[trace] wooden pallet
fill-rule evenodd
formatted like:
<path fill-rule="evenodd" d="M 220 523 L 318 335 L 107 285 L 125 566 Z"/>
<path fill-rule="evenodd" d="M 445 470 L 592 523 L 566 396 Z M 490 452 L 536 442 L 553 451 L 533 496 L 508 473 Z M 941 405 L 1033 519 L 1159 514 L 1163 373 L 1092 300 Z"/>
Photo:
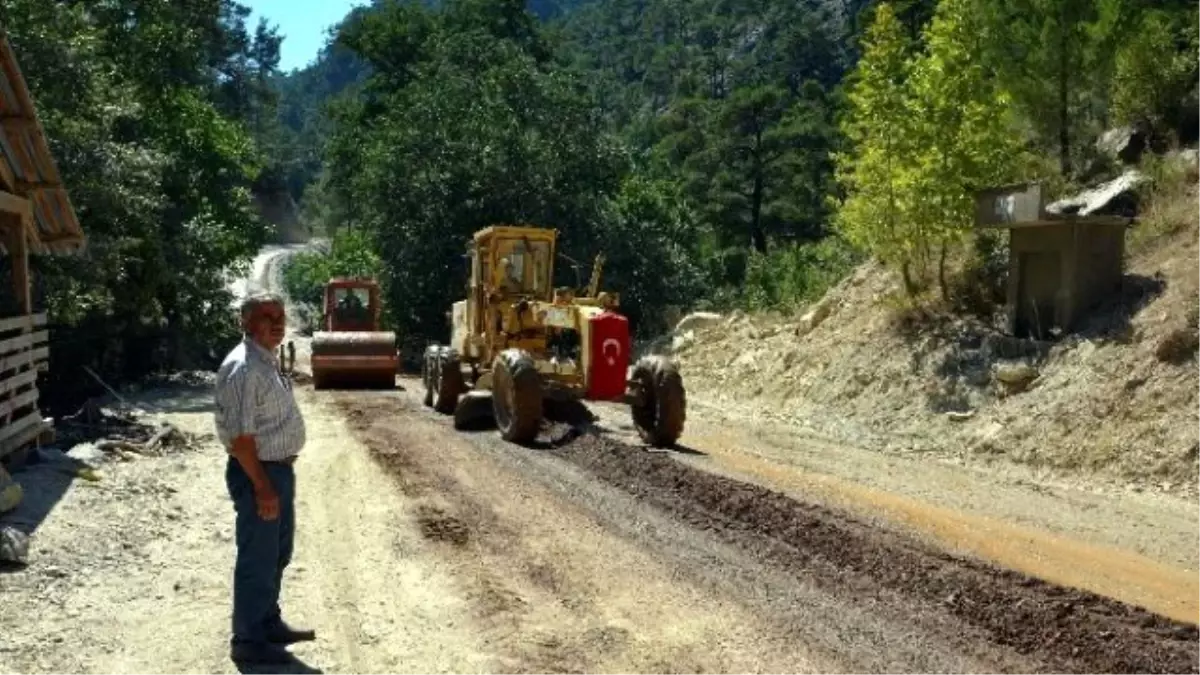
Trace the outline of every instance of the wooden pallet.
<path fill-rule="evenodd" d="M 48 369 L 49 346 L 46 313 L 0 318 L 0 459 L 35 441 L 49 429 L 38 407 L 39 392 L 37 388 L 38 373 Z"/>

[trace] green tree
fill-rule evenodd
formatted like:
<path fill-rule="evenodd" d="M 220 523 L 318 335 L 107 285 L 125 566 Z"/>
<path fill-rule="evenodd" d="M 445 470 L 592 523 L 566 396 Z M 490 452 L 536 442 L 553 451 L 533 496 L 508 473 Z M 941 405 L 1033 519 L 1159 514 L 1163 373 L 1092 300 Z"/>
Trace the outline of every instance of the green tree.
<path fill-rule="evenodd" d="M 944 297 L 948 296 L 945 265 L 948 249 L 961 241 L 970 230 L 974 211 L 974 191 L 1013 181 L 1022 162 L 1022 144 L 1010 114 L 1011 100 L 978 59 L 986 25 L 970 0 L 942 0 L 925 35 L 926 53 L 916 61 L 911 77 L 910 114 L 915 164 L 906 187 L 906 212 L 918 230 L 925 260 L 936 247 L 938 255 L 938 281 Z"/>
<path fill-rule="evenodd" d="M 85 253 L 74 259 L 36 258 L 36 275 L 53 323 L 69 340 L 51 356 L 56 362 L 44 390 L 47 402 L 81 395 L 76 374 L 87 364 L 113 380 L 138 376 L 157 369 L 212 362 L 237 334 L 224 272 L 246 263 L 267 234 L 251 207 L 249 188 L 263 159 L 247 122 L 221 110 L 219 71 L 246 56 L 235 34 L 245 32 L 232 2 L 161 3 L 142 0 L 66 3 L 8 0 L 0 15 L 31 89 L 58 164 L 90 243 Z"/>
<path fill-rule="evenodd" d="M 1082 152 L 1079 140 L 1097 131 L 1107 85 L 1108 60 L 1111 56 L 1110 44 L 1116 25 L 1105 17 L 1104 3 L 1093 0 L 1014 0 L 1002 3 L 974 0 L 971 6 L 961 9 L 976 16 L 973 60 L 998 77 L 1043 148 L 1056 150 L 1061 174 L 1070 178 Z"/>
<path fill-rule="evenodd" d="M 373 76 L 367 85 L 380 104 L 358 101 L 343 104 L 331 149 L 329 185 L 352 222 L 373 232 L 385 265 L 384 277 L 398 327 L 406 336 L 444 339 L 446 307 L 462 294 L 465 281 L 460 260 L 472 232 L 495 223 L 531 223 L 560 229 L 564 252 L 579 259 L 601 244 L 600 225 L 608 197 L 617 191 L 625 161 L 622 151 L 605 132 L 588 98 L 575 81 L 540 60 L 538 37 L 527 34 L 520 15 L 498 23 L 489 11 L 471 18 L 472 3 L 461 3 L 442 15 L 428 15 L 429 34 L 407 51 L 415 57 L 403 82 L 392 76 Z M 391 53 L 390 35 L 408 35 L 387 23 L 364 23 L 356 43 Z M 497 25 L 513 28 L 503 37 L 496 37 Z"/>
<path fill-rule="evenodd" d="M 921 233 L 910 217 L 911 201 L 908 197 L 915 153 L 916 123 L 910 106 L 909 79 L 911 68 L 911 50 L 902 25 L 888 3 L 880 3 L 866 32 L 863 56 L 853 74 L 847 94 L 848 110 L 842 122 L 842 130 L 850 146 L 846 151 L 835 153 L 836 177 L 846 196 L 835 216 L 836 226 L 850 243 L 899 268 L 907 291 L 912 295 L 917 287 L 912 271 L 913 259 L 918 249 Z"/>
<path fill-rule="evenodd" d="M 1194 95 L 1197 77 L 1197 23 L 1193 12 L 1172 14 L 1158 9 L 1144 13 L 1131 39 L 1122 45 L 1117 53 L 1112 99 L 1113 117 L 1118 123 L 1142 126 L 1159 137 L 1171 132 L 1183 116 L 1184 108 L 1190 105 L 1194 110 L 1196 103 Z"/>

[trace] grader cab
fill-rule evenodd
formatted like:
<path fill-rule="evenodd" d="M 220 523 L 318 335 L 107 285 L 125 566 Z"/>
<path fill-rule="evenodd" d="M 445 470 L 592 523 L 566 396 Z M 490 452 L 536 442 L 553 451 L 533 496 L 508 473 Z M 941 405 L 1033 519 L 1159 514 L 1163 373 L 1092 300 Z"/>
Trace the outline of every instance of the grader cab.
<path fill-rule="evenodd" d="M 421 365 L 426 404 L 445 414 L 454 414 L 457 428 L 473 418 L 474 403 L 490 393 L 492 414 L 504 440 L 528 444 L 538 433 L 546 399 L 625 401 L 631 406 L 633 421 L 642 439 L 654 447 L 672 447 L 683 432 L 686 403 L 682 380 L 675 364 L 664 356 L 647 356 L 629 370 L 631 345 L 628 320 L 617 312 L 618 295 L 598 291 L 601 260 L 598 256 L 589 284 L 579 297 L 572 288 L 553 288 L 557 231 L 550 229 L 494 225 L 475 234 L 467 255 L 470 268 L 466 299 L 453 303 L 450 313 L 451 333 L 450 345 L 428 345 Z"/>

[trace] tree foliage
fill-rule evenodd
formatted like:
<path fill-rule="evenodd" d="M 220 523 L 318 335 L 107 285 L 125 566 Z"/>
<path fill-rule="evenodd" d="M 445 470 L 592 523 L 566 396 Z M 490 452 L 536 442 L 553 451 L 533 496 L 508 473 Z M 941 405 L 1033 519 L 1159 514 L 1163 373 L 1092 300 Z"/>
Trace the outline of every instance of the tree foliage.
<path fill-rule="evenodd" d="M 1196 108 L 1197 62 L 1196 54 L 1200 48 L 1197 25 L 1193 11 L 1191 16 L 1177 12 L 1173 14 L 1160 8 L 1144 12 L 1131 38 L 1116 52 L 1112 108 L 1115 121 L 1144 128 L 1158 136 L 1176 135 L 1180 121 L 1186 116 L 1189 107 L 1194 118 Z"/>
<path fill-rule="evenodd" d="M 851 146 L 847 150 L 836 154 L 837 178 L 846 196 L 835 217 L 838 228 L 849 242 L 875 256 L 900 268 L 910 291 L 915 288 L 910 269 L 920 241 L 919 223 L 912 218 L 910 195 L 917 136 L 909 83 L 913 54 L 903 26 L 888 3 L 878 6 L 864 41 L 864 50 L 847 95 L 848 109 L 841 128 Z"/>
<path fill-rule="evenodd" d="M 684 280 L 650 293 L 621 286 L 654 277 L 660 248 L 645 248 L 607 278 L 629 298 L 634 315 L 652 317 L 666 304 L 749 302 L 748 286 L 795 289 L 787 299 L 768 289 L 760 295 L 784 306 L 811 292 L 785 279 L 825 278 L 794 265 L 826 264 L 815 246 L 837 229 L 849 244 L 898 265 L 914 290 L 962 239 L 970 224 L 972 191 L 1016 177 L 1021 166 L 1048 167 L 1052 157 L 1067 180 L 1091 165 L 1091 139 L 1112 120 L 1178 126 L 1180 114 L 1169 111 L 1187 98 L 1187 31 L 1196 24 L 1180 0 L 1155 4 L 1140 0 L 936 0 L 854 1 L 628 0 L 552 3 L 458 1 L 423 3 L 388 0 L 350 13 L 327 50 L 362 63 L 355 86 L 321 105 L 329 139 L 322 176 L 309 182 L 325 222 L 359 224 L 376 233 L 391 270 L 394 300 L 406 304 L 404 323 L 417 330 L 440 320 L 447 300 L 461 294 L 462 270 L 455 258 L 470 231 L 498 219 L 558 218 L 573 254 L 599 245 L 624 250 L 626 241 L 656 241 L 651 232 L 669 230 L 672 267 Z M 669 196 L 672 206 L 630 233 L 619 219 L 621 201 L 650 187 Z M 1179 64 L 1169 85 L 1146 76 L 1155 60 Z M 1142 24 L 1148 37 L 1129 39 L 1121 32 Z M 547 152 L 548 136 L 572 150 Z M 329 59 L 316 63 L 307 78 L 335 63 Z"/>
<path fill-rule="evenodd" d="M 80 365 L 89 365 L 111 379 L 134 377 L 161 368 L 204 363 L 220 355 L 237 336 L 224 271 L 248 260 L 269 233 L 252 208 L 250 187 L 265 161 L 251 123 L 254 116 L 272 116 L 270 87 L 238 83 L 238 73 L 269 71 L 277 60 L 278 39 L 265 29 L 252 36 L 244 25 L 245 9 L 227 0 L 175 3 L 135 0 L 47 3 L 36 0 L 7 0 L 0 18 L 19 58 L 60 169 L 90 243 L 81 257 L 35 259 L 40 299 L 49 310 L 54 329 L 51 380 L 45 385 L 46 401 L 65 400 L 87 389 L 79 383 Z"/>
<path fill-rule="evenodd" d="M 495 223 L 525 223 L 558 228 L 566 256 L 585 265 L 596 252 L 608 255 L 604 286 L 618 290 L 638 331 L 659 330 L 668 306 L 792 306 L 815 296 L 865 251 L 899 267 L 913 286 L 961 240 L 970 222 L 970 192 L 1017 176 L 1017 167 L 1059 165 L 1029 178 L 1072 178 L 1088 167 L 1092 137 L 1112 122 L 1148 127 L 1156 139 L 1195 140 L 1197 26 L 1194 2 L 1135 0 L 642 0 L 377 0 L 349 11 L 312 66 L 290 73 L 278 73 L 279 34 L 266 24 L 247 26 L 248 9 L 233 0 L 74 0 L 4 0 L 0 15 L 27 75 L 56 157 L 92 245 L 82 259 L 38 259 L 38 287 L 54 318 L 59 374 L 89 363 L 110 376 L 134 376 L 156 368 L 211 360 L 234 334 L 226 281 L 272 233 L 259 215 L 263 201 L 283 194 L 336 236 L 331 258 L 300 257 L 288 279 L 309 300 L 326 274 L 368 271 L 382 277 L 394 322 L 406 340 L 445 339 L 445 308 L 464 293 L 463 245 L 474 231 Z M 560 261 L 557 284 L 577 284 L 572 262 Z"/>
<path fill-rule="evenodd" d="M 1012 99 L 998 87 L 987 66 L 976 58 L 985 39 L 987 27 L 973 0 L 941 0 L 925 35 L 926 52 L 915 62 L 909 83 L 912 140 L 905 145 L 913 152 L 911 177 L 905 182 L 907 214 L 917 233 L 919 259 L 930 262 L 936 249 L 938 281 L 944 297 L 947 293 L 945 265 L 947 249 L 963 242 L 973 223 L 975 191 L 1014 181 L 1022 164 L 1022 145 L 1009 114 Z"/>
<path fill-rule="evenodd" d="M 382 261 L 374 249 L 374 241 L 367 232 L 355 229 L 342 229 L 333 237 L 328 253 L 317 251 L 298 253 L 292 256 L 284 270 L 284 288 L 290 299 L 313 308 L 322 308 L 324 300 L 324 291 L 328 281 L 336 277 L 378 278 L 382 271 Z"/>
<path fill-rule="evenodd" d="M 328 193 L 347 223 L 371 232 L 385 264 L 383 276 L 396 326 L 405 337 L 445 339 L 447 306 L 463 295 L 466 281 L 461 257 L 473 232 L 496 223 L 524 223 L 559 229 L 561 249 L 569 259 L 584 260 L 604 249 L 608 257 L 607 280 L 626 297 L 626 309 L 635 321 L 676 293 L 664 288 L 663 277 L 687 261 L 674 247 L 663 219 L 673 216 L 654 182 L 626 181 L 631 161 L 625 148 L 604 128 L 588 89 L 571 73 L 554 67 L 545 41 L 533 17 L 518 4 L 461 0 L 447 3 L 437 14 L 414 4 L 383 3 L 377 13 L 345 30 L 339 38 L 375 69 L 359 97 L 338 101 L 335 132 L 330 145 Z M 658 274 L 648 274 L 644 254 L 662 252 Z M 557 283 L 576 284 L 570 265 L 559 264 Z"/>

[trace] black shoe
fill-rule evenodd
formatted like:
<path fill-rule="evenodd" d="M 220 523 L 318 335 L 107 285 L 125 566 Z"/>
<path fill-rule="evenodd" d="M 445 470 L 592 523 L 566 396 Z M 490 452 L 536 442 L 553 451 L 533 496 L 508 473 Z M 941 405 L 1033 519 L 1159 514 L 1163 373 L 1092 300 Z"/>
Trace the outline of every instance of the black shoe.
<path fill-rule="evenodd" d="M 290 663 L 294 660 L 294 656 L 281 646 L 277 644 L 267 643 L 236 642 L 231 645 L 231 659 L 236 663 L 276 664 Z"/>
<path fill-rule="evenodd" d="M 278 625 L 267 631 L 267 639 L 270 643 L 277 644 L 290 644 L 298 642 L 311 641 L 315 640 L 315 631 L 310 629 L 296 629 L 289 626 L 281 621 Z"/>

